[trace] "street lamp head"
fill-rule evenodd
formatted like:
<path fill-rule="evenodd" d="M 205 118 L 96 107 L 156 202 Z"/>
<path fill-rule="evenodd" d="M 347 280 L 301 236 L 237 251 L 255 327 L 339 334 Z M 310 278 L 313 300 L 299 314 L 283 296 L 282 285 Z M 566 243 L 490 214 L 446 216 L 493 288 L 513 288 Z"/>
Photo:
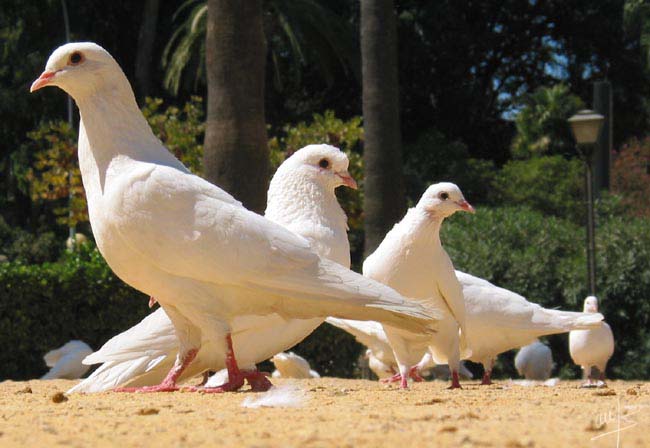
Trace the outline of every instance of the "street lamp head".
<path fill-rule="evenodd" d="M 568 119 L 568 120 L 577 143 L 580 145 L 595 143 L 598 138 L 605 117 L 591 110 L 582 110 Z"/>

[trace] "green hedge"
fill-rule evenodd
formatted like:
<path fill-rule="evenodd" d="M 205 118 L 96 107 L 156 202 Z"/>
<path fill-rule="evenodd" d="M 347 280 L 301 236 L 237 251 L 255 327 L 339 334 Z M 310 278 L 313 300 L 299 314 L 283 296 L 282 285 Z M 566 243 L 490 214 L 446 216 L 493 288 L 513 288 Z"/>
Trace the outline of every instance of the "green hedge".
<path fill-rule="evenodd" d="M 61 262 L 36 265 L 26 265 L 19 263 L 0 263 L 0 345 L 5 348 L 0 352 L 0 379 L 27 379 L 40 376 L 47 371 L 42 356 L 48 351 L 59 346 L 72 339 L 80 339 L 97 348 L 112 336 L 136 323 L 148 313 L 146 297 L 122 283 L 110 270 L 98 252 L 89 246 L 77 253 L 65 255 Z"/>

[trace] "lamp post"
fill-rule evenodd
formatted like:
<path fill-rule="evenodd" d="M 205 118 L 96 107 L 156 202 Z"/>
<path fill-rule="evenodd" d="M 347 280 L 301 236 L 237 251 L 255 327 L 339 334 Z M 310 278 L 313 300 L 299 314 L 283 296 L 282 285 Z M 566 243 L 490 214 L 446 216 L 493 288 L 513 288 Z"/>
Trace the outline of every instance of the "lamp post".
<path fill-rule="evenodd" d="M 603 116 L 591 110 L 581 110 L 576 114 L 569 118 L 568 120 L 577 143 L 578 152 L 584 162 L 586 167 L 585 174 L 585 181 L 587 200 L 587 248 L 588 276 L 589 290 L 591 295 L 596 295 L 595 269 L 595 223 L 593 201 L 594 196 L 593 191 L 593 157 L 595 144 L 597 140 L 604 120 Z"/>

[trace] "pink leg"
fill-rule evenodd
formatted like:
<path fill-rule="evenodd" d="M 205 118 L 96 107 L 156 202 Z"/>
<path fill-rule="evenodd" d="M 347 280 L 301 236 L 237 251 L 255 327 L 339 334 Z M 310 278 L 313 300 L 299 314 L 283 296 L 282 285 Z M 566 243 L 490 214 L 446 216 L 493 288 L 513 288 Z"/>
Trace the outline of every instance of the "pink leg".
<path fill-rule="evenodd" d="M 380 382 L 385 383 L 391 383 L 400 382 L 402 379 L 402 377 L 400 373 L 396 373 L 390 377 L 386 378 L 380 380 Z"/>
<path fill-rule="evenodd" d="M 227 348 L 226 363 L 229 378 L 227 382 L 220 386 L 200 389 L 202 392 L 211 393 L 220 393 L 239 390 L 243 386 L 245 381 L 248 381 L 253 391 L 268 391 L 272 386 L 272 384 L 265 375 L 256 370 L 240 370 L 237 364 L 232 344 L 232 339 L 229 332 L 226 337 Z"/>
<path fill-rule="evenodd" d="M 383 383 L 391 383 L 400 382 L 400 387 L 405 389 L 408 388 L 407 379 L 402 377 L 401 373 L 395 373 L 393 376 L 379 380 Z M 425 380 L 419 373 L 419 369 L 418 365 L 413 365 L 409 370 L 408 377 L 412 379 L 416 382 L 421 382 Z"/>
<path fill-rule="evenodd" d="M 182 373 L 194 359 L 198 351 L 197 349 L 190 349 L 182 359 L 180 363 L 173 366 L 165 378 L 160 384 L 155 386 L 133 387 L 117 388 L 113 390 L 116 392 L 137 392 L 141 393 L 156 392 L 170 392 L 179 390 L 176 382 Z"/>
<path fill-rule="evenodd" d="M 157 302 L 157 300 L 152 296 L 151 295 L 149 301 L 148 306 L 149 308 L 153 308 Z"/>
<path fill-rule="evenodd" d="M 490 385 L 492 384 L 491 377 L 491 370 L 486 370 L 484 373 L 482 380 L 481 385 Z"/>
<path fill-rule="evenodd" d="M 457 371 L 452 371 L 452 382 L 449 388 L 447 389 L 462 389 L 462 388 L 459 381 L 459 375 Z"/>

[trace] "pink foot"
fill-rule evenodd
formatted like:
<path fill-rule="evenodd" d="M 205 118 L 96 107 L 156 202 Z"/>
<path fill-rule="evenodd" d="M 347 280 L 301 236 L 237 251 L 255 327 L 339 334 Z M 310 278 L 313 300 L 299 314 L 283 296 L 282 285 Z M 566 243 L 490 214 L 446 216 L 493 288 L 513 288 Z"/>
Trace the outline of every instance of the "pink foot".
<path fill-rule="evenodd" d="M 409 371 L 409 377 L 415 381 L 416 382 L 421 382 L 425 381 L 423 377 L 419 374 L 419 369 L 417 365 L 412 367 L 411 367 Z"/>
<path fill-rule="evenodd" d="M 454 371 L 452 371 L 452 382 L 449 388 L 447 389 L 462 389 L 461 385 L 460 385 L 458 372 Z"/>
<path fill-rule="evenodd" d="M 481 385 L 490 385 L 492 384 L 491 377 L 491 371 L 486 371 L 483 376 L 482 380 Z"/>
<path fill-rule="evenodd" d="M 386 378 L 380 380 L 380 382 L 385 383 L 391 383 L 400 382 L 402 379 L 402 377 L 400 373 L 396 373 L 390 377 Z"/>

